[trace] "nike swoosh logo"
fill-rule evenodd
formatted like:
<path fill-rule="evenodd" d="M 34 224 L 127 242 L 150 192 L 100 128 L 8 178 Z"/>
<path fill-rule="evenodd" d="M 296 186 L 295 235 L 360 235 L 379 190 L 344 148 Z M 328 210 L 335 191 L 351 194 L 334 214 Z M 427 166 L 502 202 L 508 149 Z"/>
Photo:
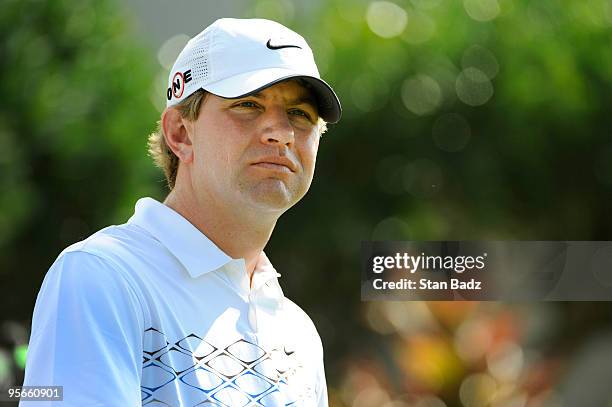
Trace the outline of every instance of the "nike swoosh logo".
<path fill-rule="evenodd" d="M 272 45 L 271 43 L 271 39 L 269 39 L 266 44 L 267 48 L 271 49 L 272 50 L 276 50 L 284 48 L 300 48 L 301 50 L 301 47 L 296 45 Z"/>

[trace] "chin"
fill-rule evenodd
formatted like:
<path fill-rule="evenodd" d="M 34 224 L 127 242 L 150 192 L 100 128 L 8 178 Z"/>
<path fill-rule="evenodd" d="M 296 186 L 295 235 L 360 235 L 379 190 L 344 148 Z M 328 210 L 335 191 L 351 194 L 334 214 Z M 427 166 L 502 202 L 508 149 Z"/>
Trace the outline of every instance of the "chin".
<path fill-rule="evenodd" d="M 274 179 L 258 185 L 255 189 L 251 191 L 250 201 L 256 206 L 261 209 L 265 209 L 282 213 L 299 201 L 304 194 L 302 193 L 298 193 L 288 188 L 283 181 Z"/>

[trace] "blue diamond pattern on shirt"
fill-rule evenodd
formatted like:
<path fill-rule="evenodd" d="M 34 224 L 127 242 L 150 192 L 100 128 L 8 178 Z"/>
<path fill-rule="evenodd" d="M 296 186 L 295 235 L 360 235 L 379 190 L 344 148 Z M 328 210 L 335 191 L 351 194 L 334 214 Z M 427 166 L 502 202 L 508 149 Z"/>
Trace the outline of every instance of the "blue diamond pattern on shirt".
<path fill-rule="evenodd" d="M 219 348 L 194 334 L 190 334 L 173 343 L 169 342 L 163 332 L 151 327 L 145 331 L 145 337 L 143 349 L 142 392 L 142 403 L 148 407 L 155 406 L 231 407 L 246 406 L 297 406 L 300 399 L 289 388 L 288 383 L 301 367 L 296 361 L 295 352 L 288 352 L 284 349 L 275 349 L 267 350 L 244 339 L 238 340 Z M 179 392 L 182 398 L 178 399 Z"/>

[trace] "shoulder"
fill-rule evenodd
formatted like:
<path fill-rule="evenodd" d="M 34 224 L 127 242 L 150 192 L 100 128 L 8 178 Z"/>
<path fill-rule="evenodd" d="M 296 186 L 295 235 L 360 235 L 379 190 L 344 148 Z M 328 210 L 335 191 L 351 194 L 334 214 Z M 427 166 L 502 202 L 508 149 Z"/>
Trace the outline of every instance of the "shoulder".
<path fill-rule="evenodd" d="M 127 224 L 109 226 L 95 233 L 83 240 L 75 243 L 68 247 L 61 253 L 59 257 L 67 254 L 76 252 L 85 253 L 104 259 L 108 262 L 116 262 L 120 259 L 125 259 L 140 251 L 158 243 L 153 237 L 145 231 L 137 226 L 125 223 Z"/>
<path fill-rule="evenodd" d="M 116 226 L 110 226 L 95 233 L 87 238 L 68 247 L 61 252 L 47 273 L 43 284 L 54 284 L 66 288 L 70 287 L 85 292 L 99 293 L 103 287 L 107 295 L 114 293 L 121 294 L 128 294 L 142 304 L 142 296 L 135 281 L 130 272 L 130 260 L 142 245 L 142 240 L 147 238 L 146 233 L 133 228 L 129 228 L 128 224 Z"/>
<path fill-rule="evenodd" d="M 128 295 L 136 299 L 138 295 L 131 280 L 120 266 L 107 258 L 87 251 L 71 249 L 63 251 L 54 262 L 46 274 L 41 289 L 41 294 L 53 295 L 59 298 L 79 296 L 93 301 L 105 297 L 110 298 Z"/>
<path fill-rule="evenodd" d="M 107 228 L 91 236 L 83 241 L 73 244 L 60 253 L 45 275 L 37 299 L 35 313 L 44 313 L 50 310 L 61 310 L 63 319 L 72 313 L 71 308 L 83 313 L 88 309 L 94 310 L 101 319 L 104 310 L 109 311 L 108 320 L 112 320 L 113 316 L 122 315 L 126 318 L 132 315 L 136 317 L 139 325 L 144 325 L 148 316 L 145 298 L 140 288 L 122 263 L 118 262 L 116 256 L 121 254 L 116 248 L 121 248 L 123 243 L 113 235 L 113 231 Z M 118 313 L 112 310 L 119 308 L 124 311 Z M 132 309 L 133 313 L 125 312 Z"/>
<path fill-rule="evenodd" d="M 58 257 L 58 261 L 66 256 L 77 257 L 85 260 L 89 258 L 96 258 L 122 275 L 136 285 L 135 272 L 142 268 L 142 263 L 148 259 L 156 258 L 165 252 L 164 247 L 148 232 L 136 225 L 127 223 L 119 225 L 110 226 L 100 230 L 83 240 L 75 243 L 63 250 Z"/>
<path fill-rule="evenodd" d="M 291 300 L 286 297 L 285 296 L 283 304 L 285 311 L 289 313 L 291 320 L 297 323 L 297 329 L 300 331 L 314 343 L 318 349 L 322 352 L 322 343 L 318 332 L 314 323 L 308 314 L 299 306 Z"/>

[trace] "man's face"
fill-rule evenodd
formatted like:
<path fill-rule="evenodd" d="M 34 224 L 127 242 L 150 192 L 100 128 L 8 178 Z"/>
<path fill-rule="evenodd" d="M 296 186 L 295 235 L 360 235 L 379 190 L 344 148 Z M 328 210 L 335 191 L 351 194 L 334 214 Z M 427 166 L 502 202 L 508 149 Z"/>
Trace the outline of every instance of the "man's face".
<path fill-rule="evenodd" d="M 281 213 L 293 205 L 305 195 L 312 181 L 319 142 L 317 123 L 318 117 L 315 101 L 309 90 L 294 81 L 285 81 L 267 88 L 254 95 L 236 99 L 226 99 L 209 94 L 202 104 L 199 117 L 188 130 L 193 140 L 193 161 L 191 177 L 197 200 L 204 199 L 217 205 L 239 207 L 251 207 L 265 211 Z"/>

